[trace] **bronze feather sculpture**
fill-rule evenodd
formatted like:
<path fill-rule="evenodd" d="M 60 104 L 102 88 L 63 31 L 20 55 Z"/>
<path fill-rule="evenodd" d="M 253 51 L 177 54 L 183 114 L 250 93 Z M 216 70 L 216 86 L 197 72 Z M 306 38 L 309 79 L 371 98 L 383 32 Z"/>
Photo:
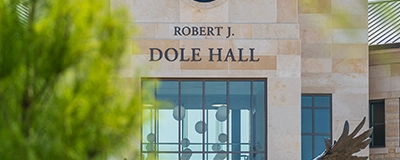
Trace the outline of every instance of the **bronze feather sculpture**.
<path fill-rule="evenodd" d="M 364 124 L 366 119 L 366 117 L 364 117 L 362 121 L 358 125 L 353 132 L 349 135 L 349 124 L 347 120 L 345 122 L 343 131 L 338 141 L 336 142 L 332 145 L 331 140 L 326 138 L 325 139 L 325 144 L 326 148 L 325 151 L 315 158 L 313 159 L 316 160 L 364 160 L 368 159 L 368 156 L 364 156 L 360 157 L 356 156 L 353 156 L 353 154 L 358 152 L 365 148 L 365 147 L 369 145 L 372 140 L 370 136 L 372 133 L 373 129 L 372 127 L 358 136 L 356 137 L 355 137 L 359 131 L 360 131 Z"/>

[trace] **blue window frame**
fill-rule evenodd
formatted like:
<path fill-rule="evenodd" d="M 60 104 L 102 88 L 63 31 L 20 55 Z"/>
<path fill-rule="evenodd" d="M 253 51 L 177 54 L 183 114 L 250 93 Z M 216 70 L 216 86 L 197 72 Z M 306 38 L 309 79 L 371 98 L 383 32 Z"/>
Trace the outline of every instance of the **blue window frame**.
<path fill-rule="evenodd" d="M 325 145 L 324 138 L 331 138 L 331 107 L 332 109 L 331 102 L 331 95 L 309 94 L 305 95 L 302 95 L 301 100 L 301 114 L 302 119 L 301 134 L 302 146 L 301 151 L 302 149 L 302 160 L 308 160 L 312 159 L 317 156 L 324 151 Z"/>
<path fill-rule="evenodd" d="M 266 80 L 260 79 L 234 79 L 230 80 L 212 79 L 186 79 L 181 80 L 173 79 L 164 79 L 157 81 L 153 79 L 142 79 L 142 88 L 150 92 L 153 98 L 146 96 L 143 97 L 142 102 L 145 107 L 144 114 L 150 117 L 144 117 L 144 123 L 142 127 L 142 140 L 141 142 L 143 159 L 147 159 L 147 157 L 153 157 L 160 159 L 188 160 L 189 159 L 198 160 L 227 159 L 240 160 L 245 159 L 247 160 L 266 159 Z"/>

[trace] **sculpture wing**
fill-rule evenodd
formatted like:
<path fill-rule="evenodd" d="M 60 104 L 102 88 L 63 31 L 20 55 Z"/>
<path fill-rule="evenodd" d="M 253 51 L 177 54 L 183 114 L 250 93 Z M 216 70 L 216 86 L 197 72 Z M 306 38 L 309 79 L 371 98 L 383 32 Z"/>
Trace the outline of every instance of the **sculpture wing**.
<path fill-rule="evenodd" d="M 364 117 L 364 118 L 351 134 L 349 136 L 349 124 L 347 120 L 345 123 L 344 128 L 339 140 L 332 145 L 329 139 L 325 139 L 325 143 L 326 149 L 323 153 L 314 159 L 315 160 L 338 160 L 336 159 L 345 160 L 364 160 L 368 159 L 368 156 L 363 157 L 353 156 L 353 154 L 358 152 L 365 148 L 373 140 L 369 137 L 372 133 L 373 129 L 372 127 L 370 128 L 366 131 L 356 137 L 357 133 L 360 131 L 364 124 L 366 119 L 366 117 Z"/>

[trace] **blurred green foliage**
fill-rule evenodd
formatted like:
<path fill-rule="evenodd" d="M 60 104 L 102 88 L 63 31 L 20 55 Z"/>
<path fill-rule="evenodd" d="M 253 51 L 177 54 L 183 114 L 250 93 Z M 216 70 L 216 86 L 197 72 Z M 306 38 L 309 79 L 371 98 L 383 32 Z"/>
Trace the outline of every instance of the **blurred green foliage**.
<path fill-rule="evenodd" d="M 135 79 L 122 79 L 118 74 L 118 70 L 121 66 L 121 58 L 125 52 L 130 35 L 130 28 L 126 23 L 128 18 L 125 10 L 111 10 L 109 2 L 102 0 L 0 0 L 0 159 L 26 159 L 30 160 L 43 159 L 108 159 L 113 158 L 120 159 L 134 157 L 139 146 L 132 146 L 139 139 L 141 122 L 140 87 Z"/>

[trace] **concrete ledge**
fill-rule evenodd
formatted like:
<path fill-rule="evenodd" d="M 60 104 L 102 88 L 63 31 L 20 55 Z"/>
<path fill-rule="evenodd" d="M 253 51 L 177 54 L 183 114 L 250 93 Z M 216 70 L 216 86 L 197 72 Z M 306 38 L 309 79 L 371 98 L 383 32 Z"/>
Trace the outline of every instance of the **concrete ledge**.
<path fill-rule="evenodd" d="M 370 148 L 370 154 L 387 154 L 388 152 L 388 148 L 387 147 L 383 147 L 381 148 Z M 397 152 L 397 147 L 396 150 Z"/>

